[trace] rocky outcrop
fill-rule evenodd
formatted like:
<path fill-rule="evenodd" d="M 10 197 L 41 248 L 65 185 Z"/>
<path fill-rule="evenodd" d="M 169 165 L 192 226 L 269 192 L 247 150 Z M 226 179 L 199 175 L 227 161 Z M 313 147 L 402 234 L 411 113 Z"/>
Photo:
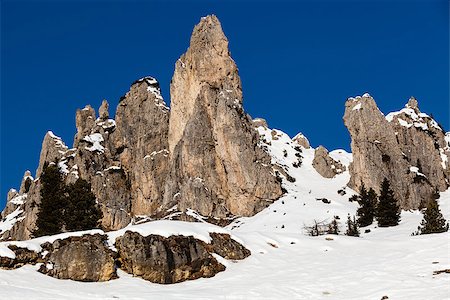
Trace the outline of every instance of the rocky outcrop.
<path fill-rule="evenodd" d="M 8 205 L 7 213 L 12 213 L 18 209 L 22 212 L 8 233 L 1 233 L 3 239 L 29 239 L 32 235 L 40 200 L 40 185 L 39 178 L 46 163 L 57 163 L 67 185 L 80 178 L 88 181 L 103 213 L 101 225 L 106 230 L 114 230 L 122 228 L 138 219 L 166 217 L 175 211 L 179 219 L 192 220 L 186 212 L 195 211 L 205 220 L 213 220 L 217 224 L 228 224 L 235 216 L 251 216 L 265 208 L 282 194 L 281 183 L 277 180 L 269 155 L 258 145 L 259 137 L 251 119 L 242 109 L 242 90 L 237 68 L 229 53 L 228 42 L 216 17 L 209 16 L 202 19 L 193 32 L 189 49 L 177 62 L 171 86 L 171 111 L 166 105 L 162 97 L 158 81 L 152 77 L 144 77 L 133 83 L 129 91 L 120 99 L 114 119 L 110 119 L 108 102 L 103 100 L 97 117 L 94 109 L 89 105 L 76 111 L 76 124 L 77 132 L 74 138 L 73 148 L 69 149 L 60 138 L 49 132 L 45 136 L 35 181 L 29 173 L 19 192 L 10 195 L 11 200 L 19 195 L 25 200 L 19 205 Z"/>
<path fill-rule="evenodd" d="M 250 216 L 260 211 L 282 194 L 280 184 L 273 175 L 269 156 L 257 146 L 258 136 L 252 125 L 251 118 L 242 110 L 242 94 L 241 83 L 236 65 L 230 55 L 228 47 L 228 41 L 223 32 L 219 20 L 214 16 L 209 16 L 204 18 L 195 26 L 187 52 L 180 57 L 175 66 L 175 71 L 171 84 L 171 109 L 168 140 L 170 156 L 169 172 L 165 187 L 164 206 L 169 208 L 176 204 L 181 211 L 191 208 L 202 215 L 223 218 L 230 215 Z"/>
<path fill-rule="evenodd" d="M 444 133 L 437 123 L 430 117 L 420 111 L 416 100 L 412 98 L 404 108 L 398 112 L 390 113 L 385 117 L 378 108 L 373 98 L 367 94 L 360 97 L 347 99 L 344 121 L 350 133 L 352 140 L 351 146 L 353 155 L 353 161 L 349 168 L 351 176 L 349 186 L 358 190 L 363 183 L 366 187 L 379 191 L 382 180 L 386 177 L 390 180 L 391 186 L 403 209 L 414 209 L 420 207 L 423 201 L 428 201 L 436 191 L 445 191 L 448 186 L 447 144 Z"/>
<path fill-rule="evenodd" d="M 131 274 L 156 283 L 175 283 L 195 279 L 202 277 L 211 277 L 220 272 L 225 270 L 225 267 L 216 260 L 212 254 L 215 253 L 227 259 L 239 260 L 245 258 L 250 255 L 250 251 L 234 240 L 227 234 L 211 233 L 211 245 L 190 236 L 171 236 L 166 238 L 158 235 L 143 236 L 135 232 L 128 231 L 122 236 L 117 238 L 115 245 L 118 250 L 119 259 L 121 268 Z"/>
<path fill-rule="evenodd" d="M 250 256 L 251 252 L 241 244 L 231 238 L 229 234 L 217 233 L 210 233 L 212 251 L 217 254 L 226 259 L 237 260 L 241 260 L 249 256 Z"/>
<path fill-rule="evenodd" d="M 310 144 L 308 139 L 302 133 L 298 133 L 292 140 L 298 143 L 298 144 L 306 149 L 308 149 L 310 148 Z"/>
<path fill-rule="evenodd" d="M 64 153 L 68 150 L 68 148 L 61 139 L 55 135 L 50 131 L 48 131 L 45 136 L 42 145 L 40 156 L 39 164 L 38 168 L 36 172 L 36 177 L 40 176 L 46 163 L 51 163 L 59 161 L 63 157 Z"/>
<path fill-rule="evenodd" d="M 138 233 L 131 232 L 127 232 L 116 240 L 116 247 L 120 256 L 121 268 L 131 274 L 156 283 L 174 283 L 204 277 L 210 277 L 226 269 L 208 251 L 205 243 L 192 237 L 177 236 L 173 236 L 166 238 L 156 235 L 142 236 Z"/>
<path fill-rule="evenodd" d="M 116 115 L 117 129 L 114 134 L 114 145 L 122 168 L 127 173 L 130 186 L 132 201 L 131 211 L 132 215 L 153 215 L 160 206 L 162 202 L 164 191 L 164 185 L 168 170 L 168 161 L 169 157 L 168 144 L 169 109 L 162 98 L 158 82 L 153 77 L 145 77 L 135 82 L 128 93 L 122 99 L 117 108 Z"/>
<path fill-rule="evenodd" d="M 323 146 L 319 146 L 315 151 L 314 158 L 312 164 L 316 171 L 322 176 L 326 178 L 332 178 L 337 175 L 342 173 L 347 169 L 344 165 L 330 157 L 327 149 Z"/>
<path fill-rule="evenodd" d="M 15 246 L 17 245 L 9 245 L 8 247 L 14 254 L 14 258 L 4 256 L 0 256 L 0 268 L 7 269 L 14 269 L 19 268 L 27 264 L 34 264 L 43 262 L 42 257 L 37 253 L 33 251 L 26 248 Z"/>
<path fill-rule="evenodd" d="M 94 234 L 96 235 L 84 235 L 80 237 L 71 237 L 64 239 L 57 240 L 52 243 L 47 243 L 42 246 L 43 250 L 48 252 L 43 259 L 43 263 L 38 271 L 40 272 L 59 279 L 70 279 L 78 281 L 107 281 L 117 277 L 115 265 L 115 254 L 108 247 L 106 241 L 106 235 Z"/>

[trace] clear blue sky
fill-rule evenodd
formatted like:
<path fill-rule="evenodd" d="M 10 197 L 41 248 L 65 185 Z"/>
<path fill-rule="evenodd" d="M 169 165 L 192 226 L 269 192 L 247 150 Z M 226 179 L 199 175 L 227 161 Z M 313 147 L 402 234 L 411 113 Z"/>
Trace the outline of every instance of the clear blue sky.
<path fill-rule="evenodd" d="M 449 1 L 263 1 L 178 1 L 9 1 L 1 0 L 1 81 L 0 208 L 4 205 L 9 187 L 18 188 L 24 171 L 29 168 L 34 175 L 38 162 L 41 144 L 46 131 L 52 130 L 71 146 L 75 132 L 75 110 L 89 104 L 97 109 L 103 98 L 109 100 L 112 116 L 120 97 L 134 80 L 146 75 L 153 75 L 160 81 L 164 97 L 169 103 L 169 85 L 176 59 L 186 50 L 193 27 L 203 15 L 217 14 L 230 43 L 231 54 L 239 67 L 244 89 L 244 107 L 251 116 L 266 118 L 270 127 L 279 128 L 292 136 L 301 130 L 315 146 L 323 143 L 328 149 L 343 148 L 349 150 L 349 137 L 342 121 L 345 98 L 367 92 L 372 94 L 383 112 L 400 109 L 412 94 L 417 98 L 423 111 L 430 113 L 449 131 Z"/>

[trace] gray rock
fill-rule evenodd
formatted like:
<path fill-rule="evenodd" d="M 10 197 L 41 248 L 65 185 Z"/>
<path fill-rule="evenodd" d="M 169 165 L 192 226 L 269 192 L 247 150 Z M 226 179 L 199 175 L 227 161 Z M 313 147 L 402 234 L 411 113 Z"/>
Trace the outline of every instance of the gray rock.
<path fill-rule="evenodd" d="M 351 176 L 349 187 L 359 190 L 362 184 L 379 192 L 381 183 L 385 177 L 389 179 L 393 190 L 399 202 L 402 209 L 415 209 L 423 205 L 422 201 L 428 201 L 436 190 L 443 191 L 447 189 L 448 174 L 444 168 L 441 156 L 445 151 L 446 145 L 444 132 L 440 129 L 436 122 L 419 111 L 416 99 L 412 98 L 402 111 L 390 114 L 386 117 L 380 112 L 373 98 L 366 93 L 365 96 L 347 99 L 344 122 L 350 133 L 352 140 L 351 146 L 353 155 L 353 161 L 349 168 Z M 414 172 L 419 166 L 420 174 Z"/>
<path fill-rule="evenodd" d="M 339 162 L 330 157 L 327 149 L 320 145 L 315 151 L 315 153 L 312 165 L 319 174 L 326 178 L 333 178 L 335 175 L 343 173 L 347 168 Z"/>
<path fill-rule="evenodd" d="M 44 260 L 38 272 L 40 272 L 59 279 L 70 279 L 78 281 L 107 281 L 117 277 L 114 258 L 115 254 L 108 247 L 106 243 L 107 235 L 94 234 L 96 235 L 84 235 L 80 237 L 71 237 L 64 239 L 57 240 L 51 244 L 49 243 L 43 245 L 43 250 L 49 253 L 42 259 Z"/>
<path fill-rule="evenodd" d="M 178 236 L 173 236 L 166 238 L 156 235 L 151 235 L 144 237 L 137 233 L 128 231 L 121 237 L 117 238 L 115 244 L 119 254 L 122 269 L 131 274 L 152 282 L 165 284 L 174 283 L 205 277 L 210 277 L 226 269 L 207 250 L 207 244 L 192 237 Z"/>

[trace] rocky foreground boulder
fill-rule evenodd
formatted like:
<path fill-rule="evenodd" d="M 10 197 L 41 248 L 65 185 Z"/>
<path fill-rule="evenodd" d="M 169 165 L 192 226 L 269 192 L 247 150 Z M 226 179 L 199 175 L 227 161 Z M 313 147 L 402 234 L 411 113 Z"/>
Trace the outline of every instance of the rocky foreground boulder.
<path fill-rule="evenodd" d="M 134 82 L 127 93 L 119 100 L 114 119 L 110 118 L 108 101 L 104 100 L 98 111 L 99 116 L 90 105 L 76 111 L 76 132 L 72 149 L 68 147 L 61 139 L 49 131 L 44 138 L 36 179 L 27 181 L 26 188 L 9 192 L 7 207 L 1 215 L 5 218 L 12 213 L 16 214 L 10 228 L 0 233 L 0 240 L 22 240 L 31 238 L 34 231 L 40 200 L 40 176 L 46 163 L 56 163 L 67 184 L 74 183 L 79 177 L 89 182 L 103 215 L 101 223 L 104 230 L 117 230 L 144 218 L 160 219 L 168 216 L 186 220 L 192 220 L 186 212 L 192 210 L 207 220 L 220 224 L 226 224 L 238 216 L 252 216 L 266 207 L 282 195 L 281 183 L 276 178 L 269 155 L 258 145 L 259 138 L 250 118 L 244 111 L 242 105 L 242 89 L 237 67 L 230 55 L 228 41 L 223 32 L 219 20 L 214 16 L 207 16 L 194 28 L 188 50 L 176 63 L 170 90 L 171 94 L 171 109 L 165 104 L 158 81 L 152 77 L 144 77 Z"/>
<path fill-rule="evenodd" d="M 448 188 L 449 170 L 448 160 L 450 145 L 445 133 L 435 120 L 420 111 L 416 99 L 411 98 L 403 110 L 391 113 L 386 116 L 379 110 L 373 98 L 366 94 L 361 97 L 349 98 L 346 103 L 344 122 L 350 133 L 352 141 L 351 146 L 354 159 L 349 168 L 351 176 L 349 186 L 357 190 L 364 184 L 366 188 L 372 188 L 379 193 L 381 183 L 385 177 L 389 179 L 393 190 L 400 203 L 402 209 L 416 209 L 425 205 L 433 196 L 436 192 L 444 191 Z"/>
<path fill-rule="evenodd" d="M 78 281 L 107 281 L 116 278 L 115 254 L 112 250 L 108 248 L 106 235 L 97 234 L 93 235 L 86 235 L 79 237 L 71 237 L 42 245 L 43 251 L 43 263 L 38 271 L 40 272 L 59 279 L 70 279 Z"/>
<path fill-rule="evenodd" d="M 10 256 L 0 255 L 0 268 L 7 269 L 15 269 L 27 264 L 41 264 L 38 271 L 44 274 L 60 279 L 67 279 L 90 282 L 105 281 L 117 278 L 117 267 L 133 275 L 155 283 L 168 284 L 205 277 L 211 277 L 220 272 L 225 270 L 225 266 L 218 261 L 216 257 L 220 256 L 225 259 L 236 260 L 244 259 L 250 255 L 250 251 L 226 234 L 222 233 L 210 233 L 211 242 L 207 243 L 192 236 L 186 236 L 178 235 L 166 237 L 152 234 L 148 235 L 142 235 L 136 232 L 128 231 L 115 239 L 115 248 L 111 248 L 107 235 L 99 233 L 65 237 L 41 244 L 39 251 L 34 251 L 27 248 L 28 244 L 15 245 L 13 241 L 0 246 L 6 246 L 14 254 Z M 36 245 L 35 241 L 29 245 Z"/>

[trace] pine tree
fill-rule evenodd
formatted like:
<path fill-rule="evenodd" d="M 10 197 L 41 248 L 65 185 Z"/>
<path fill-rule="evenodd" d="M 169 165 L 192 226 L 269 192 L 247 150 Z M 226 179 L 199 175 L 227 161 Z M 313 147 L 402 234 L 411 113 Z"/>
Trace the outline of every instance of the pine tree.
<path fill-rule="evenodd" d="M 367 191 L 363 184 L 360 190 L 360 195 L 358 198 L 358 202 L 360 206 L 357 210 L 357 214 L 358 218 L 357 222 L 360 227 L 364 227 L 369 225 L 373 223 L 373 218 L 374 220 L 376 206 L 377 198 L 376 192 L 371 188 Z"/>
<path fill-rule="evenodd" d="M 339 225 L 337 220 L 335 216 L 333 220 L 329 225 L 328 223 L 328 229 L 327 233 L 329 234 L 333 234 L 338 235 L 340 230 L 339 229 Z"/>
<path fill-rule="evenodd" d="M 347 224 L 347 228 L 346 235 L 348 236 L 352 236 L 359 237 L 360 235 L 360 234 L 357 221 L 356 220 L 355 216 L 353 216 L 353 220 L 348 214 Z"/>
<path fill-rule="evenodd" d="M 440 233 L 445 232 L 449 230 L 449 225 L 444 218 L 440 211 L 439 206 L 436 200 L 432 199 L 428 204 L 424 213 L 424 216 L 420 226 L 418 228 L 418 234 L 423 234 Z"/>
<path fill-rule="evenodd" d="M 395 226 L 399 224 L 400 218 L 400 209 L 396 199 L 393 192 L 390 187 L 390 183 L 386 177 L 381 184 L 381 190 L 377 207 L 376 212 L 376 218 L 380 227 L 384 227 Z"/>
<path fill-rule="evenodd" d="M 41 202 L 38 206 L 38 210 L 36 224 L 37 229 L 32 233 L 36 237 L 60 233 L 64 224 L 63 215 L 64 208 L 66 205 L 64 193 L 65 191 L 65 186 L 63 182 L 62 176 L 56 164 L 50 164 L 46 163 L 43 168 L 43 172 L 40 177 L 41 191 L 40 189 Z"/>
<path fill-rule="evenodd" d="M 67 189 L 68 190 L 67 197 L 67 208 L 65 211 L 65 223 L 67 231 L 76 231 L 92 229 L 99 226 L 99 221 L 102 217 L 102 213 L 96 203 L 96 197 L 91 191 L 91 185 L 86 181 L 80 178 L 75 183 L 70 185 Z"/>

